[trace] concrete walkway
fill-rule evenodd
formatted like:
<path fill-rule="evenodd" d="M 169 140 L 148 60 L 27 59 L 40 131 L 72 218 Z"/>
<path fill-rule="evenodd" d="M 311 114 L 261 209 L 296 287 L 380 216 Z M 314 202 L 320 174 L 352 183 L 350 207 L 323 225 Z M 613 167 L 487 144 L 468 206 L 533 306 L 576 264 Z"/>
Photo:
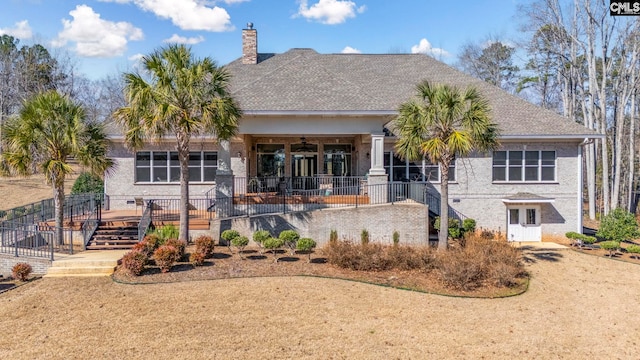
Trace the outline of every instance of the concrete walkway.
<path fill-rule="evenodd" d="M 89 250 L 70 255 L 61 254 L 61 255 L 56 254 L 56 260 L 54 260 L 45 277 L 89 276 L 108 276 L 112 274 L 119 260 L 129 250 Z"/>
<path fill-rule="evenodd" d="M 525 250 L 529 249 L 544 250 L 542 249 L 551 250 L 559 250 L 568 249 L 568 247 L 564 245 L 552 242 L 511 242 L 512 246 Z"/>

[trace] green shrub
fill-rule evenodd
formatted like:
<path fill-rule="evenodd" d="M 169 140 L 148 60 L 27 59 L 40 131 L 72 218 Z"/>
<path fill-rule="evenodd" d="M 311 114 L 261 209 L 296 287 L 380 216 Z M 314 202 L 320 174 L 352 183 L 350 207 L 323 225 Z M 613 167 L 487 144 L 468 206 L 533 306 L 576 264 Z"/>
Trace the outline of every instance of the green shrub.
<path fill-rule="evenodd" d="M 296 249 L 300 251 L 307 252 L 308 254 L 308 261 L 311 262 L 311 255 L 312 251 L 317 245 L 315 241 L 313 239 L 309 238 L 301 238 L 297 241 L 296 248 Z"/>
<path fill-rule="evenodd" d="M 330 232 L 329 238 L 329 242 L 334 242 L 338 240 L 338 234 L 337 230 L 333 229 Z"/>
<path fill-rule="evenodd" d="M 253 237 L 252 235 L 253 241 L 257 243 L 260 249 L 260 254 L 264 253 L 263 252 L 263 247 L 264 249 L 263 242 L 267 239 L 271 237 L 271 236 L 270 232 L 266 230 L 259 230 L 255 232 L 254 231 Z"/>
<path fill-rule="evenodd" d="M 400 239 L 400 235 L 398 231 L 394 231 L 392 235 L 392 238 L 393 244 L 397 246 L 399 243 Z"/>
<path fill-rule="evenodd" d="M 212 237 L 207 235 L 200 235 L 194 240 L 196 249 L 195 252 L 203 254 L 204 257 L 207 258 L 212 256 L 214 252 L 215 243 Z"/>
<path fill-rule="evenodd" d="M 620 242 L 611 240 L 608 241 L 604 241 L 600 243 L 599 242 L 600 248 L 601 248 L 608 251 L 608 254 L 611 258 L 620 247 Z"/>
<path fill-rule="evenodd" d="M 279 238 L 277 238 L 271 237 L 263 241 L 263 245 L 266 249 L 271 250 L 274 256 L 275 262 L 279 261 L 278 260 L 277 255 L 277 250 L 281 248 L 284 244 L 284 240 Z"/>
<path fill-rule="evenodd" d="M 197 251 L 195 252 L 190 254 L 189 261 L 189 262 L 195 266 L 201 266 L 204 264 L 206 256 L 203 252 L 199 252 Z"/>
<path fill-rule="evenodd" d="M 245 247 L 249 244 L 249 239 L 245 236 L 239 236 L 232 239 L 231 242 L 232 245 L 238 248 L 238 253 L 241 258 L 243 258 L 242 253 L 243 252 Z"/>
<path fill-rule="evenodd" d="M 24 262 L 20 262 L 15 264 L 12 268 L 12 276 L 13 278 L 23 282 L 27 281 L 29 276 L 32 272 L 32 268 L 30 264 Z"/>
<path fill-rule="evenodd" d="M 279 238 L 283 240 L 284 241 L 284 245 L 290 249 L 292 255 L 295 254 L 296 244 L 300 236 L 296 231 L 292 230 L 284 230 L 279 234 Z"/>
<path fill-rule="evenodd" d="M 157 236 L 159 240 L 160 245 L 164 244 L 167 239 L 174 238 L 179 238 L 179 228 L 172 224 L 168 224 L 157 228 L 152 231 L 151 234 Z"/>
<path fill-rule="evenodd" d="M 460 239 L 462 235 L 462 230 L 460 226 L 460 221 L 457 219 L 453 218 L 449 218 L 449 223 L 448 236 L 453 239 Z M 436 230 L 440 230 L 440 217 L 436 217 L 434 223 L 434 227 Z"/>
<path fill-rule="evenodd" d="M 163 245 L 154 251 L 153 257 L 156 263 L 159 267 L 162 273 L 168 272 L 171 268 L 175 262 L 177 262 L 180 258 L 179 251 L 173 246 Z"/>
<path fill-rule="evenodd" d="M 122 266 L 126 271 L 132 275 L 138 276 L 142 274 L 144 267 L 148 261 L 147 255 L 141 251 L 136 250 L 132 250 L 124 255 L 122 258 Z M 142 244 L 141 242 L 137 244 Z"/>
<path fill-rule="evenodd" d="M 177 261 L 184 256 L 187 244 L 186 245 L 186 241 L 182 240 L 178 240 L 177 238 L 171 238 L 166 240 L 164 245 L 172 246 L 176 248 L 178 252 L 179 256 Z"/>
<path fill-rule="evenodd" d="M 94 193 L 100 194 L 104 193 L 104 184 L 102 179 L 98 176 L 92 174 L 88 172 L 82 172 L 75 181 L 73 185 L 71 190 L 71 194 Z"/>
<path fill-rule="evenodd" d="M 223 231 L 220 237 L 225 241 L 225 243 L 229 248 L 230 250 L 231 242 L 236 237 L 240 236 L 239 232 L 237 230 L 229 229 Z"/>
<path fill-rule="evenodd" d="M 568 232 L 564 235 L 568 238 L 574 240 L 574 244 L 576 244 L 579 246 L 583 244 L 591 244 L 595 243 L 596 239 L 595 237 L 586 235 L 580 233 L 574 232 Z"/>
<path fill-rule="evenodd" d="M 370 239 L 369 238 L 369 234 L 368 230 L 364 229 L 361 232 L 361 243 L 362 245 L 366 245 L 368 244 Z"/>
<path fill-rule="evenodd" d="M 634 214 L 628 212 L 620 208 L 617 208 L 611 212 L 602 219 L 600 227 L 596 234 L 599 237 L 608 240 L 618 241 L 618 242 L 637 238 L 640 234 L 638 230 L 638 225 Z"/>
<path fill-rule="evenodd" d="M 632 258 L 638 259 L 639 253 L 640 255 L 640 246 L 638 245 L 629 245 L 626 249 L 627 252 L 630 253 Z"/>
<path fill-rule="evenodd" d="M 466 219 L 464 219 L 462 223 L 462 228 L 464 233 L 474 233 L 476 229 L 476 222 L 474 219 L 468 218 Z"/>

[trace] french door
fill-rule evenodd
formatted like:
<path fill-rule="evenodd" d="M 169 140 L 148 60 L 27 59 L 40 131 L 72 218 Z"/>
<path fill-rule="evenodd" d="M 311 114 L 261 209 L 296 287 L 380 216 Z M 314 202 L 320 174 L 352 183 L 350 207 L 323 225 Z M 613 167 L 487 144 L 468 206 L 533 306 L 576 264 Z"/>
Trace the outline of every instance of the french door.
<path fill-rule="evenodd" d="M 541 241 L 541 211 L 539 205 L 509 205 L 507 208 L 507 235 L 508 241 Z"/>

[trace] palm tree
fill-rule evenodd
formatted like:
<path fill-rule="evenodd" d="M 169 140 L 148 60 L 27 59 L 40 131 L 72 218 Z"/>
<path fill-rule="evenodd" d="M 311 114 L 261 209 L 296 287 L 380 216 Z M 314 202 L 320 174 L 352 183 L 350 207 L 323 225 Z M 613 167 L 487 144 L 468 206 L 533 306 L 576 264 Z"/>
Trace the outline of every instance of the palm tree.
<path fill-rule="evenodd" d="M 12 118 L 4 125 L 3 140 L 5 146 L 2 158 L 9 171 L 18 175 L 30 175 L 36 167 L 40 169 L 54 190 L 55 222 L 57 230 L 57 242 L 62 243 L 63 207 L 65 193 L 64 188 L 65 177 L 74 171 L 68 162 L 72 156 L 95 175 L 104 176 L 113 165 L 113 161 L 107 157 L 108 140 L 101 124 L 88 121 L 83 108 L 68 97 L 52 90 L 36 94 L 25 102 L 17 117 Z"/>
<path fill-rule="evenodd" d="M 489 103 L 475 87 L 469 87 L 462 91 L 458 88 L 443 84 L 433 84 L 424 81 L 417 86 L 417 97 L 401 104 L 399 108 L 399 114 L 394 122 L 394 128 L 399 138 L 395 146 L 396 150 L 401 157 L 414 161 L 427 157 L 431 162 L 440 166 L 441 184 L 440 226 L 438 248 L 446 250 L 448 243 L 448 186 L 449 166 L 456 156 L 465 156 L 475 150 L 487 151 L 498 147 L 498 127 L 491 119 Z"/>
<path fill-rule="evenodd" d="M 218 67 L 214 61 L 208 57 L 201 59 L 193 59 L 190 48 L 183 45 L 172 45 L 155 51 L 142 59 L 142 66 L 149 78 L 148 80 L 138 73 L 128 73 L 124 74 L 127 105 L 115 111 L 116 120 L 124 127 L 126 144 L 133 150 L 141 148 L 148 139 L 157 142 L 168 135 L 175 136 L 180 169 L 180 230 L 179 235 L 182 240 L 188 240 L 188 225 L 189 175 L 188 166 L 190 137 L 213 133 L 219 140 L 228 140 L 236 134 L 241 111 L 235 101 L 228 93 L 230 75 L 224 68 Z"/>

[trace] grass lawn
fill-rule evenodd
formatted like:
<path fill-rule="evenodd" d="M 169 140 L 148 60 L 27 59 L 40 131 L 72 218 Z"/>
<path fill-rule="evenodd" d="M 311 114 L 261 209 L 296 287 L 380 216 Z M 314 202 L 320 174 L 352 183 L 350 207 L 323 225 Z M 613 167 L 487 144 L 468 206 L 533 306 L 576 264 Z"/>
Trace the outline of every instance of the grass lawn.
<path fill-rule="evenodd" d="M 260 359 L 267 358 L 290 359 L 484 358 L 492 359 L 535 358 L 637 358 L 637 344 L 640 325 L 635 316 L 628 316 L 640 294 L 640 266 L 567 251 L 532 250 L 526 253 L 527 269 L 532 275 L 529 291 L 520 296 L 498 299 L 476 299 L 449 297 L 406 291 L 349 281 L 304 277 L 243 278 L 136 285 L 115 284 L 110 278 L 45 278 L 0 294 L 0 359 L 139 359 Z"/>

